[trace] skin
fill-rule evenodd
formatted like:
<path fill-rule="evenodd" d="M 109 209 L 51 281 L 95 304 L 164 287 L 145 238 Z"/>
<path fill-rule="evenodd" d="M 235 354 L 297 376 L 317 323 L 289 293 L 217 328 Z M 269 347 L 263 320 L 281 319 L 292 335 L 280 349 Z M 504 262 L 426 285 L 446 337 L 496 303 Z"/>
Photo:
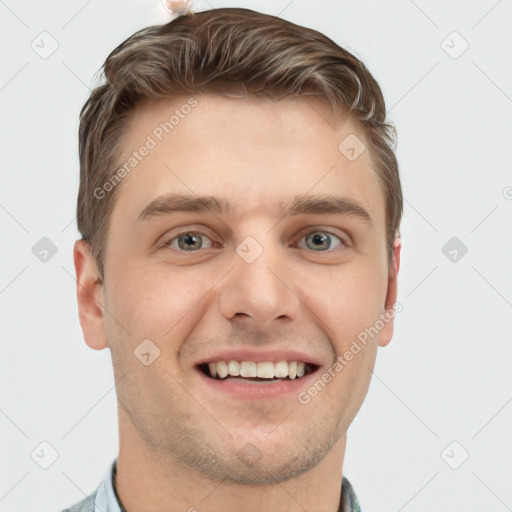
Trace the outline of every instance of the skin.
<path fill-rule="evenodd" d="M 387 346 L 393 335 L 392 319 L 306 406 L 294 395 L 269 399 L 230 399 L 203 384 L 193 366 L 201 357 L 229 347 L 271 348 L 292 346 L 315 356 L 322 364 L 318 374 L 323 374 L 363 331 L 396 303 L 401 240 L 396 238 L 390 262 L 386 256 L 385 205 L 368 150 L 351 162 L 337 148 L 348 134 L 365 137 L 349 117 L 336 118 L 322 100 L 309 97 L 276 101 L 253 97 L 235 99 L 209 93 L 195 96 L 199 104 L 125 178 L 110 220 L 110 237 L 106 246 L 103 282 L 85 241 L 76 241 L 74 249 L 79 317 L 86 343 L 95 350 L 110 348 L 117 390 L 120 444 L 116 488 L 127 512 L 159 510 L 165 512 L 192 510 L 215 512 L 254 512 L 264 510 L 333 512 L 338 510 L 347 430 L 368 392 L 378 346 Z M 177 212 L 137 223 L 138 215 L 152 199 L 169 192 L 212 195 L 227 198 L 236 210 L 235 216 L 206 212 Z M 338 195 L 357 201 L 371 215 L 371 225 L 352 215 L 317 214 L 283 217 L 277 211 L 278 202 L 303 194 Z M 126 159 L 187 97 L 179 97 L 140 107 L 133 114 L 123 142 Z M 249 264 L 234 250 L 249 235 L 263 247 L 262 255 Z M 160 356 L 146 367 L 132 352 L 147 337 L 160 349 Z M 181 249 L 175 237 L 183 231 L 201 231 L 203 247 L 198 249 L 193 240 Z M 236 453 L 250 442 L 259 450 L 260 459 L 249 465 L 238 458 Z M 328 230 L 332 247 L 316 246 L 309 233 Z M 173 248 L 162 244 L 174 238 Z"/>

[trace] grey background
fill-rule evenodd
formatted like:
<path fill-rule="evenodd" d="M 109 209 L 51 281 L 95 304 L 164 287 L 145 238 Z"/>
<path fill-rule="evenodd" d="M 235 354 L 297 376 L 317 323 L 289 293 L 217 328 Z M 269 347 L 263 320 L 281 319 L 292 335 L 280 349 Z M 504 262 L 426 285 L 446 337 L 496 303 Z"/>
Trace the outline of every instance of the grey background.
<path fill-rule="evenodd" d="M 225 6 L 249 7 L 318 29 L 361 58 L 382 86 L 389 112 L 399 131 L 398 153 L 406 206 L 402 227 L 403 245 L 398 298 L 404 309 L 397 317 L 394 340 L 387 347 L 379 349 L 374 377 L 364 405 L 349 430 L 344 474 L 351 480 L 365 512 L 432 511 L 512 511 L 512 388 L 511 384 L 512 326 L 512 178 L 510 154 L 512 130 L 512 0 L 463 1 L 225 1 L 195 2 L 196 10 Z M 157 0 L 16 2 L 0 0 L 0 64 L 1 160 L 0 219 L 3 235 L 0 286 L 2 356 L 0 360 L 0 512 L 56 511 L 84 497 L 94 489 L 116 455 L 118 439 L 114 384 L 109 351 L 96 352 L 85 346 L 77 317 L 72 246 L 78 235 L 74 218 L 78 179 L 77 132 L 79 110 L 89 94 L 93 76 L 111 50 L 137 29 L 170 20 Z M 30 455 L 47 441 L 59 454 L 49 469 L 42 469 Z M 48 253 L 46 263 L 36 257 L 43 236 L 52 241 L 57 254 Z M 51 50 L 52 37 L 59 44 L 56 52 L 44 59 L 30 45 Z M 466 40 L 470 47 L 459 56 Z"/>

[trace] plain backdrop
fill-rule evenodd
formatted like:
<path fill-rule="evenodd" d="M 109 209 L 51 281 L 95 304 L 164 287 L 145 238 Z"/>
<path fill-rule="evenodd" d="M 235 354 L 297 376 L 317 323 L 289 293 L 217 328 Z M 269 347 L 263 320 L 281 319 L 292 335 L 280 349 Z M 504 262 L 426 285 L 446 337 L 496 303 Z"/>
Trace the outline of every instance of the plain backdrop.
<path fill-rule="evenodd" d="M 512 511 L 512 268 L 512 30 L 512 0 L 466 2 L 450 0 L 336 1 L 318 0 L 230 1 L 210 0 L 193 4 L 196 10 L 228 6 L 253 8 L 320 30 L 363 60 L 383 89 L 390 118 L 400 134 L 397 151 L 406 206 L 402 226 L 403 245 L 398 298 L 404 309 L 396 317 L 394 338 L 386 348 L 379 348 L 374 376 L 366 400 L 350 428 L 343 472 L 352 483 L 365 512 Z M 171 19 L 156 0 L 51 0 L 46 2 L 4 0 L 0 2 L 0 124 L 1 161 L 0 216 L 2 231 L 0 291 L 1 312 L 0 403 L 0 512 L 56 511 L 83 498 L 96 487 L 118 450 L 116 403 L 110 352 L 90 350 L 83 340 L 77 314 L 72 247 L 78 236 L 75 215 L 79 171 L 77 139 L 78 115 L 93 83 L 93 76 L 113 48 L 138 29 Z M 42 468 L 35 453 L 58 456 L 47 469 Z M 40 249 L 50 250 L 41 262 Z"/>

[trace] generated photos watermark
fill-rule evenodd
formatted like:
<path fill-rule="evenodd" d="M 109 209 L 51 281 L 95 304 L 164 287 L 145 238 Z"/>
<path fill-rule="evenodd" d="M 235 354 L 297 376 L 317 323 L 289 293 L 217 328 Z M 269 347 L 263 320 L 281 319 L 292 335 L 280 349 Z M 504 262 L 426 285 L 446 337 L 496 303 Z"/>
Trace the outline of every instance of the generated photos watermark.
<path fill-rule="evenodd" d="M 403 306 L 400 302 L 396 302 L 392 309 L 388 309 L 385 313 L 381 313 L 372 326 L 366 328 L 357 335 L 357 339 L 353 340 L 350 347 L 343 354 L 338 356 L 335 362 L 306 390 L 299 393 L 297 397 L 299 402 L 303 405 L 309 404 L 312 399 L 318 395 L 333 378 L 342 371 L 345 367 L 354 357 L 362 351 L 361 344 L 366 346 L 369 339 L 372 339 L 380 333 L 385 325 L 395 318 L 396 314 L 403 310 Z"/>
<path fill-rule="evenodd" d="M 151 134 L 148 135 L 144 144 L 140 146 L 138 150 L 133 151 L 132 155 L 124 163 L 101 187 L 95 188 L 93 194 L 96 199 L 101 200 L 121 182 L 159 143 L 163 141 L 164 137 L 180 124 L 198 103 L 196 97 L 190 97 L 188 101 L 175 110 L 168 120 L 161 123 L 152 130 Z"/>

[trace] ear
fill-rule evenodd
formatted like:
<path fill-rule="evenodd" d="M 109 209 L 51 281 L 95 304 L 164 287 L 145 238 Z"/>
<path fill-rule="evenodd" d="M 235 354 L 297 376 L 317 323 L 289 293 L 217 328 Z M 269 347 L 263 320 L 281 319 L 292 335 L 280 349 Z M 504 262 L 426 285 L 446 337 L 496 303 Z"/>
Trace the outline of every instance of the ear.
<path fill-rule="evenodd" d="M 397 281 L 400 265 L 400 254 L 402 243 L 400 235 L 397 235 L 394 241 L 392 251 L 392 257 L 389 263 L 387 292 L 384 307 L 383 316 L 384 326 L 380 332 L 378 338 L 378 345 L 385 347 L 391 340 L 393 335 L 394 319 L 396 312 L 393 307 L 397 299 Z"/>
<path fill-rule="evenodd" d="M 87 241 L 82 239 L 76 241 L 74 245 L 73 256 L 77 282 L 77 297 L 79 320 L 84 335 L 84 339 L 89 347 L 96 350 L 101 350 L 108 346 L 104 322 L 104 307 L 103 282 L 98 271 L 95 259 L 90 251 L 89 245 Z"/>

